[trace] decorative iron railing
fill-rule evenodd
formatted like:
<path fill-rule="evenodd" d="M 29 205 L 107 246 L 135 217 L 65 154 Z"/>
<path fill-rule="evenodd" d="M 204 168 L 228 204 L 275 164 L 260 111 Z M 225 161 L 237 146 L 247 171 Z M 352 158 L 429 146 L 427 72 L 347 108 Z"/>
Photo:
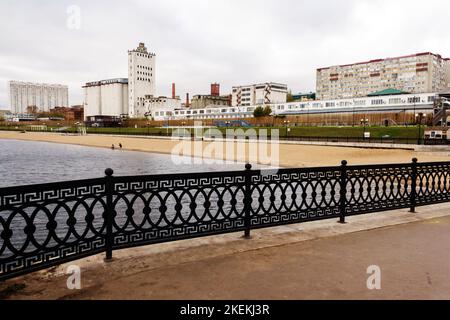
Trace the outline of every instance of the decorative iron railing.
<path fill-rule="evenodd" d="M 412 163 L 382 165 L 348 166 L 345 160 L 341 166 L 333 167 L 269 170 L 251 170 L 250 164 L 242 171 L 120 177 L 114 177 L 112 169 L 107 169 L 105 178 L 15 187 L 0 188 L 0 280 L 5 279 L 103 252 L 111 260 L 113 250 L 162 242 L 241 231 L 248 237 L 252 229 L 324 219 L 337 218 L 342 224 L 347 216 L 409 207 L 413 213 L 417 206 L 450 201 L 450 162 L 419 163 L 414 158 Z"/>

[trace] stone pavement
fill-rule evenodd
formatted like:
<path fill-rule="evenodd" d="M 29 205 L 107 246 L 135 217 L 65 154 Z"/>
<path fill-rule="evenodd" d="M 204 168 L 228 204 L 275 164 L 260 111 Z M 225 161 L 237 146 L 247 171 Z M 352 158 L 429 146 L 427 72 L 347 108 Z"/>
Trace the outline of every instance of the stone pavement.
<path fill-rule="evenodd" d="M 450 299 L 450 204 L 441 204 L 419 208 L 416 214 L 401 210 L 350 217 L 345 225 L 338 224 L 334 219 L 252 231 L 252 239 L 246 240 L 236 233 L 155 245 L 114 252 L 114 262 L 103 263 L 103 254 L 70 263 L 80 265 L 82 272 L 82 290 L 68 290 L 66 284 L 67 276 L 64 272 L 68 264 L 7 281 L 0 285 L 4 298 L 17 299 L 246 299 Z M 368 276 L 367 267 L 377 265 L 381 271 L 381 290 L 369 290 L 366 284 Z"/>

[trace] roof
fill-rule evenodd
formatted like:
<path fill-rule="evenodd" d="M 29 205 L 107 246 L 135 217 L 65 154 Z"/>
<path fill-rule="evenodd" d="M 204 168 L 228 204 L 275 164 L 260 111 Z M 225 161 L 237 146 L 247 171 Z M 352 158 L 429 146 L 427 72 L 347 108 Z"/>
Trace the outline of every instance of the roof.
<path fill-rule="evenodd" d="M 392 95 L 409 94 L 409 92 L 405 92 L 403 91 L 391 88 L 390 89 L 386 89 L 381 91 L 375 92 L 368 94 L 368 98 L 369 97 L 379 96 Z"/>
<path fill-rule="evenodd" d="M 128 79 L 126 78 L 115 78 L 113 79 L 109 79 L 86 83 L 82 88 L 90 87 L 95 86 L 99 86 L 103 85 L 119 83 L 122 84 L 128 84 Z"/>
<path fill-rule="evenodd" d="M 320 71 L 332 68 L 333 67 L 344 67 L 357 65 L 373 63 L 385 61 L 390 60 L 404 59 L 405 58 L 415 57 L 427 55 L 432 55 L 445 60 L 449 60 L 449 58 L 442 58 L 442 56 L 438 54 L 435 54 L 431 52 L 423 52 L 421 53 L 420 53 L 409 55 L 394 57 L 382 59 L 376 59 L 368 61 L 354 63 L 348 64 L 338 65 L 330 67 L 328 67 L 318 68 L 317 71 Z"/>

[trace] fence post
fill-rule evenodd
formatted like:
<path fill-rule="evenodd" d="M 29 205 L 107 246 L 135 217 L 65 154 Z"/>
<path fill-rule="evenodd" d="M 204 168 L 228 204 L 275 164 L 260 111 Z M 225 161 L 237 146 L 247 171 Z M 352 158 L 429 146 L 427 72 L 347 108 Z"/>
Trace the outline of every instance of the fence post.
<path fill-rule="evenodd" d="M 106 233 L 105 238 L 106 254 L 105 261 L 112 261 L 113 239 L 113 229 L 112 231 L 113 223 L 113 214 L 114 210 L 113 205 L 113 194 L 114 190 L 113 175 L 114 171 L 110 168 L 105 169 L 105 182 L 106 204 L 106 210 L 104 218 L 106 223 Z"/>
<path fill-rule="evenodd" d="M 347 223 L 345 222 L 346 206 L 346 195 L 347 191 L 346 187 L 347 183 L 347 162 L 348 161 L 344 160 L 341 163 L 340 172 L 341 170 L 340 179 L 340 193 L 339 212 L 340 216 L 339 223 L 343 224 Z"/>
<path fill-rule="evenodd" d="M 245 166 L 245 183 L 244 204 L 244 225 L 245 229 L 244 236 L 247 239 L 251 238 L 250 237 L 251 221 L 251 204 L 252 200 L 251 189 L 251 171 L 252 165 L 248 163 Z"/>
<path fill-rule="evenodd" d="M 416 201 L 416 197 L 417 177 L 417 164 L 418 160 L 417 158 L 413 158 L 412 161 L 412 165 L 411 180 L 412 178 L 411 185 L 411 189 L 410 200 L 411 204 L 410 211 L 411 213 L 415 213 Z"/>

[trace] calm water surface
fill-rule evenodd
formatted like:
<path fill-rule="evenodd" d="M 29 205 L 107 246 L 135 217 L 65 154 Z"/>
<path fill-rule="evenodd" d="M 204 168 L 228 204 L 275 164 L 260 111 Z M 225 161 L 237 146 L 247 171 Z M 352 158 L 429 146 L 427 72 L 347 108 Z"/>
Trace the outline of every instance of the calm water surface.
<path fill-rule="evenodd" d="M 114 171 L 114 175 L 133 175 L 156 174 L 191 172 L 201 172 L 235 170 L 244 170 L 244 164 L 240 163 L 212 164 L 188 164 L 178 165 L 173 163 L 170 155 L 99 148 L 41 142 L 6 140 L 0 140 L 0 187 L 21 185 L 80 179 L 104 177 L 104 169 L 111 167 Z"/>

